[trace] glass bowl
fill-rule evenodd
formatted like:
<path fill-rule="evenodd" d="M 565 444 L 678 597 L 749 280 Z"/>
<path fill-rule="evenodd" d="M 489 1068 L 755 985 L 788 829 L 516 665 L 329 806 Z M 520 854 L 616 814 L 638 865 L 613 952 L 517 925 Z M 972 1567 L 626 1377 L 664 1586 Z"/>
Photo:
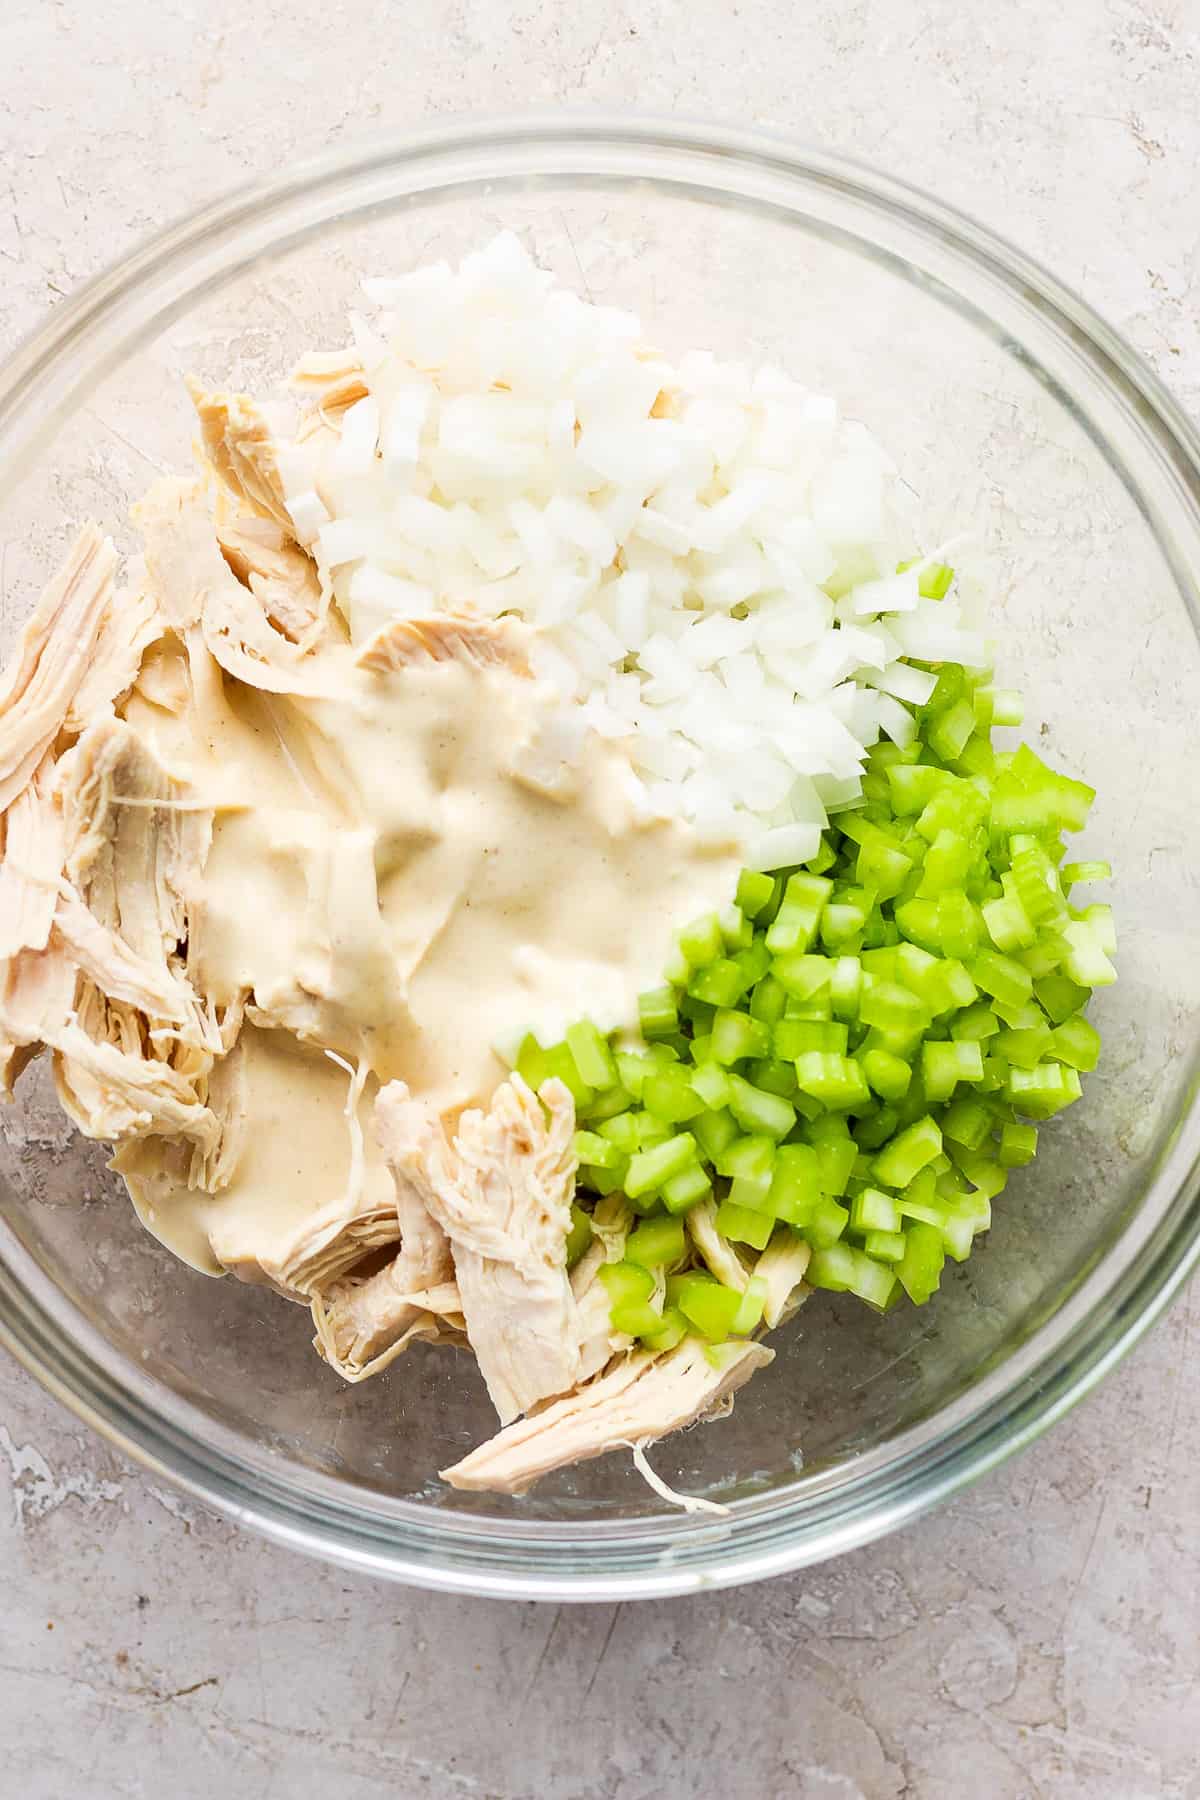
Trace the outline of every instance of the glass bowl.
<path fill-rule="evenodd" d="M 1086 850 L 1113 856 L 1122 979 L 1095 1004 L 1106 1053 L 1080 1104 L 1043 1134 L 1044 1151 L 996 1203 L 994 1229 L 927 1308 L 875 1316 L 859 1304 L 816 1295 L 779 1337 L 777 1360 L 741 1393 L 730 1419 L 664 1441 L 653 1460 L 670 1483 L 729 1503 L 726 1521 L 668 1511 L 619 1455 L 552 1478 L 521 1500 L 454 1493 L 434 1473 L 494 1428 L 485 1394 L 468 1359 L 417 1346 L 378 1380 L 348 1388 L 312 1355 L 308 1315 L 260 1289 L 192 1274 L 142 1232 L 100 1147 L 78 1141 L 58 1112 L 44 1063 L 28 1073 L 0 1143 L 0 1335 L 45 1385 L 121 1448 L 206 1503 L 283 1541 L 387 1578 L 500 1596 L 616 1599 L 750 1580 L 828 1557 L 899 1525 L 1035 1436 L 1110 1367 L 1179 1288 L 1200 1247 L 1195 1085 L 1200 1029 L 1200 811 L 1195 798 L 1200 451 L 1196 433 L 1136 354 L 1052 277 L 977 225 L 868 167 L 761 135 L 676 122 L 588 117 L 456 125 L 327 158 L 225 200 L 161 235 L 61 307 L 0 375 L 0 523 L 9 639 L 81 517 L 95 515 L 129 549 L 126 509 L 160 469 L 185 466 L 193 429 L 183 374 L 265 391 L 305 347 L 342 343 L 359 276 L 460 254 L 507 225 L 566 282 L 598 300 L 640 310 L 659 343 L 784 364 L 811 386 L 832 392 L 890 446 L 916 495 L 927 544 L 969 529 L 959 566 L 987 601 L 1003 682 L 1024 688 L 1031 741 L 1100 790 Z"/>

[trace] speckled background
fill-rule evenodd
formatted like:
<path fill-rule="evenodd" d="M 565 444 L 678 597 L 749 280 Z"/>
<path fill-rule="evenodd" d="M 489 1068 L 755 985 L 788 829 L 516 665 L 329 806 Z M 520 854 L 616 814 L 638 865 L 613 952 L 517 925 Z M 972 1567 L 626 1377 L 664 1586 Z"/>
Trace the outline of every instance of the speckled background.
<path fill-rule="evenodd" d="M 301 1791 L 357 1800 L 424 1795 L 556 1800 L 705 1795 L 895 1800 L 1193 1800 L 1200 1795 L 1200 1413 L 1194 1289 L 1098 1395 L 1031 1452 L 906 1533 L 833 1565 L 764 1587 L 663 1604 L 583 1609 L 511 1607 L 371 1587 L 238 1534 L 117 1460 L 9 1364 L 0 1366 L 0 1791 L 34 1800 L 275 1799 Z M 1186 403 L 1200 406 L 1199 7 L 1194 0 L 924 0 L 764 0 L 756 5 L 588 0 L 402 7 L 387 0 L 194 0 L 11 0 L 0 18 L 0 341 L 6 344 L 137 237 L 222 188 L 317 148 L 442 113 L 548 104 L 628 104 L 768 123 L 864 155 L 966 207 L 1051 264 L 1129 335 Z"/>

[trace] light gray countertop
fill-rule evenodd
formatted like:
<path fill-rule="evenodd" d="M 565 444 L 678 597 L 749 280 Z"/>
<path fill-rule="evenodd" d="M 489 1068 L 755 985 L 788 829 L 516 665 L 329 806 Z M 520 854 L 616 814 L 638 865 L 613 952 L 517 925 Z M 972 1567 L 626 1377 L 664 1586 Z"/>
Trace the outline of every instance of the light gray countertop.
<path fill-rule="evenodd" d="M 927 1800 L 1195 1800 L 1200 1793 L 1200 1353 L 1196 1286 L 1102 1390 L 1033 1449 L 907 1532 L 834 1564 L 765 1586 L 675 1602 L 580 1609 L 507 1606 L 376 1587 L 288 1555 L 203 1514 L 117 1459 L 8 1362 L 0 1363 L 0 1755 L 4 1790 L 29 1800 L 272 1799 L 303 1791 L 356 1800 L 423 1795 L 579 1800 L 697 1794 Z M 968 209 L 1053 266 L 1134 341 L 1184 402 L 1200 411 L 1200 9 L 1195 0 L 875 0 L 658 1 L 653 10 L 622 0 L 473 0 L 410 8 L 380 0 L 28 0 L 0 16 L 0 337 L 5 345 L 143 233 L 228 186 L 324 146 L 451 112 L 555 104 L 632 105 L 769 124 L 864 156 Z"/>

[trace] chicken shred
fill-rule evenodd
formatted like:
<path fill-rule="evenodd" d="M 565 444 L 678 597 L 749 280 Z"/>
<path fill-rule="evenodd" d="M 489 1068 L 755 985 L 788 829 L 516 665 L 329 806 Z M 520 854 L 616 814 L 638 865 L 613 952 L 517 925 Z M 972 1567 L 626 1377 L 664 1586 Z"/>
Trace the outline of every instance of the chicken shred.
<path fill-rule="evenodd" d="M 460 1489 L 522 1493 L 548 1472 L 634 1444 L 643 1445 L 693 1423 L 717 1409 L 758 1369 L 773 1361 L 774 1352 L 758 1342 L 722 1347 L 711 1357 L 694 1339 L 686 1339 L 673 1350 L 657 1355 L 640 1350 L 618 1358 L 592 1381 L 506 1428 L 441 1474 L 450 1485 Z"/>
<path fill-rule="evenodd" d="M 18 650 L 0 685 L 0 812 L 6 812 L 32 777 L 61 730 L 93 660 L 113 591 L 117 555 L 111 542 L 90 522 L 82 528 L 63 566 L 48 585 L 21 635 Z"/>
<path fill-rule="evenodd" d="M 460 611 L 420 618 L 395 619 L 374 635 L 357 655 L 358 666 L 374 673 L 391 673 L 420 662 L 442 663 L 460 661 L 479 667 L 506 666 L 522 674 L 529 674 L 525 628 L 509 618 L 489 619 Z"/>

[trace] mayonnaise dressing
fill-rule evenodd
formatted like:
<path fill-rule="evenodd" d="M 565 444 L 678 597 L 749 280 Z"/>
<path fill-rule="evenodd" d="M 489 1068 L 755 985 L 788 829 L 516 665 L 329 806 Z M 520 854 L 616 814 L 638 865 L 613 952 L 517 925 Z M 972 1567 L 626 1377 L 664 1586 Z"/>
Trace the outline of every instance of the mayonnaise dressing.
<path fill-rule="evenodd" d="M 658 983 L 674 929 L 691 915 L 728 903 L 739 867 L 735 848 L 707 850 L 684 825 L 634 819 L 622 750 L 589 735 L 563 794 L 550 795 L 517 772 L 545 701 L 534 681 L 511 667 L 421 660 L 383 674 L 360 668 L 346 645 L 329 644 L 311 657 L 323 697 L 265 694 L 232 681 L 193 643 L 188 706 L 175 712 L 133 697 L 126 714 L 215 807 L 212 847 L 190 910 L 188 965 L 194 983 L 221 1007 L 244 997 L 254 1026 L 244 1028 L 246 1140 L 230 1185 L 217 1195 L 192 1191 L 163 1164 L 149 1168 L 150 1147 L 123 1152 L 119 1162 L 147 1226 L 196 1267 L 251 1269 L 279 1262 L 281 1247 L 344 1195 L 350 1160 L 345 1074 L 323 1052 L 366 1066 L 372 1079 L 358 1117 L 368 1123 L 373 1085 L 398 1077 L 450 1114 L 489 1095 L 504 1071 L 491 1046 L 531 1028 L 552 1042 L 571 1020 L 588 1014 L 607 1028 L 635 1025 L 638 990 Z M 371 1145 L 366 1182 L 387 1180 Z"/>

